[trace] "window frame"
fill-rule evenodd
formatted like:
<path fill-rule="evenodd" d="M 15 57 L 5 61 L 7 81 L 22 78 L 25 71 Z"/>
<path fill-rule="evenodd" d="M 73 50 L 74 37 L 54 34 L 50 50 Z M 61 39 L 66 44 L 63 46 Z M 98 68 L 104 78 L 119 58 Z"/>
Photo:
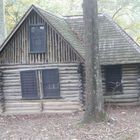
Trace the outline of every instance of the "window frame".
<path fill-rule="evenodd" d="M 46 24 L 30 24 L 29 27 L 29 34 L 28 32 L 29 38 L 29 53 L 31 54 L 35 54 L 46 53 L 47 49 L 47 33 L 46 29 L 47 31 Z M 43 50 L 39 51 L 36 52 L 31 50 L 31 46 L 32 40 L 31 42 L 32 37 L 31 36 L 31 27 L 39 27 L 40 26 L 44 26 L 45 33 L 44 31 L 45 38 L 44 36 L 45 40 L 44 38 L 44 44 L 43 49 L 45 50 L 41 51 Z"/>
<path fill-rule="evenodd" d="M 40 99 L 40 97 L 38 87 L 38 75 L 37 70 L 26 70 L 24 71 L 20 71 L 20 79 L 21 87 L 21 91 L 22 99 L 25 100 L 36 100 Z M 26 72 L 26 73 L 29 72 L 35 72 L 35 76 L 36 88 L 35 86 L 37 95 L 36 97 L 31 96 L 30 98 L 29 96 L 23 97 L 25 96 L 23 92 L 23 86 L 22 79 L 23 81 L 22 76 L 22 74 Z M 27 81 L 28 81 L 28 80 L 27 79 Z"/>
<path fill-rule="evenodd" d="M 42 73 L 42 88 L 43 92 L 42 90 L 43 94 L 43 99 L 59 99 L 63 97 L 61 97 L 60 84 L 60 78 L 59 69 L 57 68 L 53 68 L 49 69 L 43 69 L 41 73 Z M 43 70 L 45 73 L 45 71 L 49 70 L 47 71 L 52 70 L 57 70 L 58 74 L 58 81 L 59 83 L 58 84 L 59 88 L 58 86 L 59 94 L 58 96 L 49 96 L 45 95 L 44 91 L 45 93 L 44 87 L 44 83 L 43 74 Z"/>
<path fill-rule="evenodd" d="M 20 78 L 21 88 L 21 92 L 22 100 L 35 100 L 50 99 L 59 99 L 63 98 L 61 96 L 60 85 L 60 81 L 59 68 L 52 68 L 50 69 L 38 69 L 28 70 L 24 70 L 20 71 Z M 57 86 L 59 86 L 58 90 L 59 88 L 59 96 L 46 96 L 44 92 L 45 92 L 44 89 L 44 81 L 42 75 L 43 77 L 43 71 L 44 71 L 46 70 L 58 70 L 58 79 L 59 85 Z M 31 72 L 31 71 L 35 72 L 36 85 L 37 97 L 25 97 L 23 96 L 24 92 L 23 94 L 22 78 L 22 72 Z M 40 83 L 41 81 L 41 85 Z"/>

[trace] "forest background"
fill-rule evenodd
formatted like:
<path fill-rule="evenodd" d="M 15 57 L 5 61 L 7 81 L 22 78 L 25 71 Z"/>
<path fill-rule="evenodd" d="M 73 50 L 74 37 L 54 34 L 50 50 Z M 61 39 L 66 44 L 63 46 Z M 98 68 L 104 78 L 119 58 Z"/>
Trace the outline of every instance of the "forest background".
<path fill-rule="evenodd" d="M 67 15 L 81 15 L 83 14 L 82 9 L 82 1 L 84 0 L 5 0 L 5 7 L 6 21 L 9 21 L 7 22 L 6 23 L 7 33 L 8 35 L 13 28 L 15 26 L 26 11 L 31 5 L 32 4 L 38 5 L 39 6 L 45 10 L 47 10 L 58 15 L 66 16 Z M 133 38 L 136 42 L 140 44 L 140 0 L 98 0 L 98 9 L 99 13 L 105 13 L 111 16 L 114 20 L 117 23 Z"/>

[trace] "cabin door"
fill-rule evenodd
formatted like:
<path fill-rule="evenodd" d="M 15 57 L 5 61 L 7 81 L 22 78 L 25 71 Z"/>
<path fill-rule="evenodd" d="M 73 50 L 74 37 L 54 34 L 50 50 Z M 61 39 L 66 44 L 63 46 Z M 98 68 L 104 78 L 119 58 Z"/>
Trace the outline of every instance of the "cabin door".
<path fill-rule="evenodd" d="M 44 98 L 59 98 L 60 96 L 60 90 L 59 77 L 59 73 L 58 69 L 45 69 L 47 70 L 42 70 L 42 74 L 43 88 L 43 94 Z"/>

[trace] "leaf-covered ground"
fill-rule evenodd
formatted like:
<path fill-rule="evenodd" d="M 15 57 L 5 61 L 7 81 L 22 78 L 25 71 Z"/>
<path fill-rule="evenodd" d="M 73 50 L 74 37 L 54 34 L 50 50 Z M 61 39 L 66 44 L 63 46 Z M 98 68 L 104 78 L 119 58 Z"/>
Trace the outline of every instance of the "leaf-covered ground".
<path fill-rule="evenodd" d="M 68 114 L 47 114 L 25 115 L 18 115 L 0 116 L 0 140 L 140 140 L 140 107 L 134 107 L 132 108 L 112 108 L 107 111 L 110 119 L 108 121 L 108 119 L 104 122 L 100 123 L 96 123 L 92 122 L 91 124 L 82 124 L 80 121 L 82 117 L 82 113 Z"/>

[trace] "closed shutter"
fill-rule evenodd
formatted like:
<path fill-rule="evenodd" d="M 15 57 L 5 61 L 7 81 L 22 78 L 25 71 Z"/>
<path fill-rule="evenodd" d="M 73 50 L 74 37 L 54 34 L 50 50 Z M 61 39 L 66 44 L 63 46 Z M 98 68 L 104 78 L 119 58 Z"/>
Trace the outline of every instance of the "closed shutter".
<path fill-rule="evenodd" d="M 36 99 L 40 98 L 38 96 L 37 88 L 37 84 L 36 71 L 22 71 L 20 74 L 21 79 L 21 83 L 22 97 L 26 99 Z"/>
<path fill-rule="evenodd" d="M 47 49 L 46 44 L 47 44 L 46 41 L 46 29 L 44 25 L 34 25 L 30 26 L 30 53 L 45 53 L 46 51 L 46 47 Z"/>
<path fill-rule="evenodd" d="M 59 73 L 58 69 L 48 69 L 46 70 L 42 70 L 43 85 L 44 97 L 45 98 L 55 98 L 60 97 L 60 92 L 59 77 Z"/>

